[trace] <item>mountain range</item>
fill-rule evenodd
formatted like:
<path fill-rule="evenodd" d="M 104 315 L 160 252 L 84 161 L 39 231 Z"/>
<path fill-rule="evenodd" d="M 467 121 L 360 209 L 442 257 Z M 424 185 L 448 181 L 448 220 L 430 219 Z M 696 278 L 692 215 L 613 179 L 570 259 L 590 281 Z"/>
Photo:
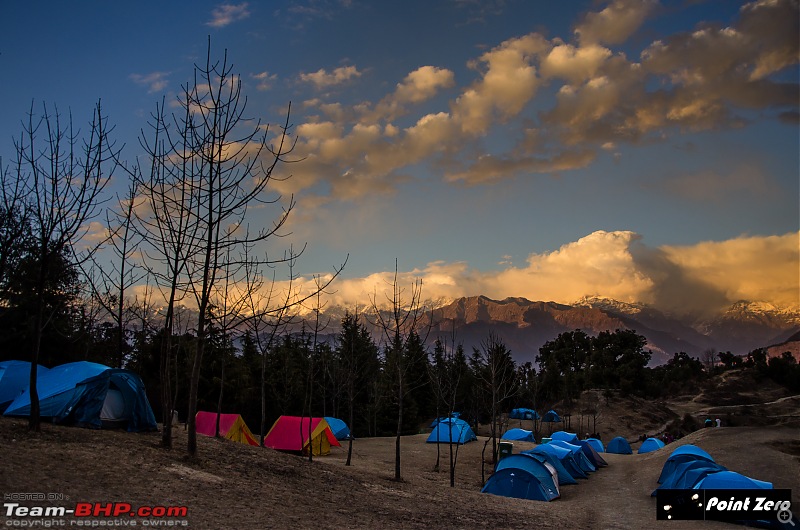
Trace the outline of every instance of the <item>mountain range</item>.
<path fill-rule="evenodd" d="M 711 318 L 670 315 L 642 304 L 629 304 L 606 298 L 586 297 L 570 305 L 513 298 L 498 301 L 481 296 L 458 299 L 435 310 L 435 331 L 440 334 L 451 334 L 455 323 L 456 340 L 468 347 L 479 347 L 491 331 L 497 333 L 505 342 L 518 362 L 533 361 L 540 347 L 560 333 L 579 329 L 591 334 L 619 329 L 631 329 L 647 338 L 647 348 L 653 352 L 651 365 L 663 364 L 676 353 L 682 351 L 696 357 L 709 350 L 728 351 L 738 355 L 745 355 L 754 349 L 784 343 L 800 330 L 800 311 L 777 308 L 768 304 L 741 301 L 734 304 L 721 313 Z"/>
<path fill-rule="evenodd" d="M 449 343 L 454 336 L 456 343 L 462 343 L 467 354 L 484 343 L 492 332 L 502 339 L 518 363 L 534 362 L 541 346 L 561 333 L 579 329 L 591 335 L 604 331 L 631 329 L 648 339 L 645 348 L 652 351 L 651 366 L 663 364 L 679 351 L 698 358 L 708 351 L 729 351 L 737 355 L 744 355 L 757 348 L 788 344 L 785 349 L 792 351 L 800 336 L 794 337 L 800 330 L 800 311 L 780 308 L 764 303 L 739 301 L 713 317 L 668 314 L 643 304 L 633 304 L 600 297 L 585 297 L 573 304 L 533 301 L 522 298 L 491 299 L 484 296 L 463 297 L 438 306 L 433 312 L 434 327 L 428 336 L 431 343 L 438 337 Z M 326 333 L 335 333 L 345 309 L 331 307 L 326 312 L 331 320 Z"/>

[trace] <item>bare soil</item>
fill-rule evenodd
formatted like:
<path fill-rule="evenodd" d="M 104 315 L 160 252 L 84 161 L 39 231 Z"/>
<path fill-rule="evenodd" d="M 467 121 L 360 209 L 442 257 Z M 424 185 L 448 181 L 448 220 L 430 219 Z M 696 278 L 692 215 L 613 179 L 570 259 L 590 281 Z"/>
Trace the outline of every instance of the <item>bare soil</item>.
<path fill-rule="evenodd" d="M 201 436 L 197 457 L 189 457 L 185 450 L 186 434 L 182 426 L 175 428 L 175 449 L 162 450 L 158 433 L 143 434 L 43 425 L 40 433 L 29 433 L 25 419 L 0 418 L 0 489 L 4 495 L 19 493 L 53 493 L 64 497 L 52 502 L 20 501 L 22 506 L 49 505 L 72 507 L 79 502 L 128 503 L 134 506 L 187 506 L 188 516 L 177 521 L 198 529 L 325 528 L 553 528 L 662 528 L 673 530 L 698 528 L 698 522 L 656 521 L 655 498 L 650 496 L 665 460 L 676 446 L 687 443 L 698 445 L 731 470 L 793 490 L 794 501 L 800 491 L 800 427 L 792 418 L 798 418 L 799 400 L 768 397 L 775 405 L 761 404 L 767 412 L 778 406 L 782 420 L 770 426 L 756 425 L 701 429 L 658 451 L 642 455 L 603 455 L 609 464 L 576 485 L 561 487 L 561 498 L 549 503 L 506 498 L 480 493 L 484 478 L 490 474 L 490 444 L 483 456 L 486 437 L 458 448 L 455 487 L 449 487 L 448 445 L 427 444 L 425 433 L 401 438 L 401 482 L 394 481 L 395 438 L 355 439 L 352 466 L 346 466 L 346 445 L 310 462 L 308 458 Z M 706 402 L 656 403 L 628 403 L 611 401 L 600 420 L 603 439 L 635 433 L 642 429 L 657 429 L 664 419 L 655 412 L 664 409 L 667 420 L 678 415 L 674 407 L 702 415 L 712 405 Z M 0 516 L 0 527 L 18 526 L 19 518 L 6 517 L 5 506 Z M 725 523 L 704 522 L 702 528 L 735 528 Z M 534 444 L 515 442 L 514 453 L 529 448 Z M 148 522 L 141 518 L 128 518 L 142 527 Z M 441 470 L 436 472 L 437 450 Z M 67 526 L 76 518 L 66 517 Z"/>

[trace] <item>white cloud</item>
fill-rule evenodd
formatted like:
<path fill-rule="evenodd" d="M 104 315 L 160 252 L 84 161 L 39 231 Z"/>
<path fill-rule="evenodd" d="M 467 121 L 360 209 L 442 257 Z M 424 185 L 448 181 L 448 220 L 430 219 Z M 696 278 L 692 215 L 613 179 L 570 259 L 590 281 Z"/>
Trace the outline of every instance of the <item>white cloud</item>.
<path fill-rule="evenodd" d="M 250 11 L 248 10 L 249 4 L 247 2 L 239 4 L 222 4 L 216 7 L 212 11 L 212 19 L 206 23 L 209 26 L 218 28 L 226 26 L 234 22 L 248 18 L 250 15 Z"/>
<path fill-rule="evenodd" d="M 574 29 L 582 44 L 600 43 L 615 44 L 625 42 L 634 32 L 638 30 L 642 23 L 658 4 L 657 0 L 612 0 L 606 8 L 598 12 L 591 12 L 584 16 L 584 20 Z"/>
<path fill-rule="evenodd" d="M 256 80 L 257 85 L 256 86 L 259 91 L 269 90 L 277 79 L 277 74 L 270 74 L 265 71 L 255 74 L 251 74 L 250 77 Z"/>
<path fill-rule="evenodd" d="M 518 268 L 509 266 L 499 271 L 479 271 L 469 268 L 466 263 L 432 262 L 425 269 L 399 273 L 400 285 L 410 285 L 416 277 L 423 280 L 423 297 L 431 300 L 483 295 L 497 299 L 520 296 L 535 301 L 574 302 L 587 295 L 607 297 L 626 302 L 645 302 L 661 310 L 684 314 L 710 314 L 740 300 L 764 301 L 782 307 L 800 308 L 800 282 L 797 272 L 800 267 L 800 232 L 782 236 L 750 237 L 745 236 L 721 242 L 707 242 L 689 246 L 666 246 L 654 248 L 645 245 L 642 236 L 630 231 L 598 231 L 550 252 L 530 254 L 526 266 Z M 344 305 L 363 304 L 369 294 L 384 292 L 394 273 L 384 272 L 361 278 L 336 281 L 335 302 Z"/>
<path fill-rule="evenodd" d="M 338 67 L 329 73 L 324 68 L 312 73 L 301 73 L 299 77 L 301 81 L 310 83 L 314 85 L 319 89 L 323 89 L 342 84 L 352 79 L 360 77 L 362 75 L 355 66 Z"/>
<path fill-rule="evenodd" d="M 368 105 L 363 108 L 363 120 L 373 122 L 384 119 L 390 121 L 405 114 L 409 104 L 418 104 L 435 96 L 439 90 L 449 88 L 454 85 L 454 73 L 446 69 L 429 66 L 423 66 L 409 73 L 402 82 L 397 84 L 395 91 L 384 98 L 372 108 Z"/>
<path fill-rule="evenodd" d="M 132 74 L 129 76 L 132 81 L 139 85 L 147 87 L 149 93 L 161 92 L 168 86 L 168 81 L 167 77 L 171 74 L 168 72 L 152 72 L 148 74 Z"/>
<path fill-rule="evenodd" d="M 550 45 L 541 35 L 533 33 L 525 36 L 508 40 L 481 56 L 475 67 L 485 66 L 486 70 L 479 79 L 463 92 L 452 105 L 452 114 L 465 133 L 473 135 L 482 135 L 497 121 L 502 122 L 518 114 L 535 95 L 541 83 L 533 63 L 537 55 L 549 51 Z"/>
<path fill-rule="evenodd" d="M 567 44 L 561 44 L 554 47 L 543 59 L 541 65 L 541 72 L 544 77 L 559 77 L 566 80 L 572 84 L 578 84 L 594 77 L 603 63 L 612 55 L 611 51 L 604 47 L 594 44 L 581 47 L 577 47 Z"/>

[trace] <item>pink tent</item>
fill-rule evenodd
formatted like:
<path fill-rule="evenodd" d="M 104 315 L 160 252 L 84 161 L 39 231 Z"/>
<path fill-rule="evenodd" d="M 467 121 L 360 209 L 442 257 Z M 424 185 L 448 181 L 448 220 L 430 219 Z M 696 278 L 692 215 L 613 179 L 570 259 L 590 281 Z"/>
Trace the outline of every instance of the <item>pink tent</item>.
<path fill-rule="evenodd" d="M 275 422 L 265 438 L 264 443 L 265 447 L 286 451 L 291 451 L 307 453 L 310 446 L 314 455 L 324 455 L 330 453 L 330 446 L 341 446 L 324 418 L 311 418 L 311 433 L 309 437 L 309 417 L 280 416 Z"/>
<path fill-rule="evenodd" d="M 255 446 L 259 446 L 259 444 L 239 414 L 220 414 L 220 428 L 219 426 L 220 435 L 231 440 Z M 209 436 L 215 436 L 216 432 L 217 413 L 213 412 L 198 411 L 196 415 L 196 432 L 202 434 Z"/>

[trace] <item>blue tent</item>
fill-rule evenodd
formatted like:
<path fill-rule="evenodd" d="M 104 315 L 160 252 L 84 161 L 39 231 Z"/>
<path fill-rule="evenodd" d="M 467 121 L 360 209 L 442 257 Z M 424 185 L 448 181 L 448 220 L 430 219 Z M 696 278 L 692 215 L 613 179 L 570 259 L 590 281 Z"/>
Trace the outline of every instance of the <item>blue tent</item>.
<path fill-rule="evenodd" d="M 530 455 L 518 454 L 508 456 L 499 461 L 496 469 L 482 489 L 482 493 L 488 493 L 502 496 L 534 500 L 550 501 L 560 496 L 556 470 L 547 464 L 542 462 Z"/>
<path fill-rule="evenodd" d="M 594 438 L 590 437 L 585 440 L 586 442 L 590 443 L 595 450 L 599 453 L 605 452 L 605 449 L 603 444 L 601 440 Z"/>
<path fill-rule="evenodd" d="M 86 362 L 75 362 L 54 367 L 37 378 L 37 391 L 40 402 L 40 416 L 52 418 L 55 423 L 75 423 L 79 425 L 96 428 L 104 426 L 124 426 L 130 431 L 157 430 L 157 423 L 145 392 L 144 385 L 138 375 L 127 370 L 113 369 L 101 364 Z M 28 388 L 7 407 L 4 416 L 28 416 L 30 412 L 30 393 Z"/>
<path fill-rule="evenodd" d="M 4 411 L 16 397 L 22 393 L 28 388 L 30 379 L 30 362 L 11 360 L 0 362 L 0 414 Z M 49 370 L 38 364 L 37 371 L 37 377 Z"/>
<path fill-rule="evenodd" d="M 611 440 L 608 444 L 606 448 L 606 452 L 610 453 L 619 454 L 632 454 L 632 450 L 630 445 L 624 437 L 618 436 Z"/>
<path fill-rule="evenodd" d="M 607 463 L 587 440 L 579 440 L 577 445 L 579 445 L 584 454 L 587 458 L 596 468 L 603 467 L 607 466 Z"/>
<path fill-rule="evenodd" d="M 582 469 L 570 450 L 549 443 L 539 445 L 532 449 L 526 452 L 550 454 L 560 461 L 569 474 L 575 479 L 580 478 L 586 479 L 588 476 L 584 470 Z"/>
<path fill-rule="evenodd" d="M 512 428 L 507 431 L 500 438 L 503 439 L 517 441 L 524 441 L 531 442 L 535 443 L 535 439 L 534 434 L 530 431 L 524 429 L 516 428 Z"/>
<path fill-rule="evenodd" d="M 662 441 L 655 438 L 647 438 L 642 444 L 637 452 L 640 454 L 648 453 L 662 448 L 666 445 Z"/>
<path fill-rule="evenodd" d="M 436 427 L 440 421 L 448 419 L 448 417 L 446 416 L 442 416 L 437 418 L 433 420 L 429 427 L 432 428 Z M 460 416 L 460 412 L 453 412 L 451 416 L 449 417 L 455 418 L 459 418 Z"/>
<path fill-rule="evenodd" d="M 342 420 L 337 418 L 331 417 L 325 417 L 325 419 L 332 431 L 337 440 L 346 440 L 350 438 L 351 434 L 349 429 L 346 423 Z"/>
<path fill-rule="evenodd" d="M 557 431 L 550 434 L 551 439 L 564 441 L 570 443 L 574 445 L 578 445 L 579 439 L 576 433 L 571 433 L 564 431 Z"/>
<path fill-rule="evenodd" d="M 586 472 L 595 472 L 597 469 L 586 456 L 581 446 L 572 444 L 561 440 L 553 440 L 548 444 L 556 445 L 570 450 L 581 469 Z"/>
<path fill-rule="evenodd" d="M 682 463 L 698 460 L 714 463 L 714 459 L 704 450 L 692 444 L 686 444 L 675 449 L 667 459 L 663 467 L 657 483 L 663 483 L 666 478 L 673 473 L 678 465 Z"/>
<path fill-rule="evenodd" d="M 509 415 L 509 419 L 532 420 L 536 420 L 541 419 L 539 415 L 535 410 L 527 408 L 514 408 Z"/>
<path fill-rule="evenodd" d="M 427 439 L 426 443 L 454 443 L 463 444 L 478 439 L 467 422 L 458 418 L 446 418 L 439 421 Z"/>
<path fill-rule="evenodd" d="M 524 451 L 521 454 L 529 455 L 542 462 L 547 462 L 556 470 L 558 479 L 559 486 L 577 484 L 577 482 L 561 461 L 553 454 L 545 451 L 536 451 L 535 448 L 530 450 Z"/>
<path fill-rule="evenodd" d="M 720 472 L 708 474 L 697 482 L 692 489 L 773 489 L 773 484 L 769 482 L 757 480 L 731 471 L 720 471 Z"/>
<path fill-rule="evenodd" d="M 553 410 L 549 410 L 544 416 L 542 420 L 544 422 L 550 423 L 555 422 L 560 422 L 562 421 L 558 414 Z"/>
<path fill-rule="evenodd" d="M 652 496 L 656 495 L 658 489 L 688 489 L 692 488 L 703 478 L 709 474 L 727 470 L 726 468 L 715 463 L 698 459 L 679 463 L 669 475 L 665 476 L 661 486 L 652 492 Z"/>

